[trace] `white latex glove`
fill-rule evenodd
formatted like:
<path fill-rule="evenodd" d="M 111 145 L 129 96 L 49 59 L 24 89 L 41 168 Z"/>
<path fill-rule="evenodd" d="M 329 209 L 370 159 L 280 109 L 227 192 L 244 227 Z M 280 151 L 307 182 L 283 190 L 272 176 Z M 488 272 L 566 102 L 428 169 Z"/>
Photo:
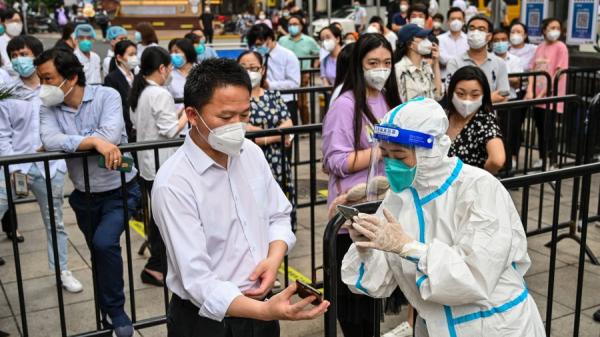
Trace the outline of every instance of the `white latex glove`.
<path fill-rule="evenodd" d="M 377 216 L 360 213 L 354 220 L 352 224 L 353 228 L 370 241 L 361 241 L 355 242 L 357 247 L 366 248 L 371 248 L 399 254 L 403 253 L 403 249 L 405 245 L 414 241 L 403 229 L 402 225 L 395 219 L 391 212 L 384 208 L 383 212 L 387 221 L 381 221 Z"/>
<path fill-rule="evenodd" d="M 369 241 L 369 239 L 356 230 L 353 226 L 353 222 L 350 220 L 346 220 L 342 227 L 343 228 L 347 229 L 350 236 L 350 237 L 354 243 L 361 242 L 365 242 Z M 361 253 L 362 253 L 366 252 L 366 248 L 362 248 L 357 246 L 357 250 Z M 359 213 L 359 217 L 361 214 L 365 215 L 367 214 Z"/>

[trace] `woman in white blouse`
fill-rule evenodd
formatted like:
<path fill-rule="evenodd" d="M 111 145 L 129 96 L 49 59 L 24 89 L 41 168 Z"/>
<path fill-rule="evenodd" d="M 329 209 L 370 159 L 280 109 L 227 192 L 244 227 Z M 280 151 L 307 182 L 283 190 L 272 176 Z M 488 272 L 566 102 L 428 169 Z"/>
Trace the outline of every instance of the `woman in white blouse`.
<path fill-rule="evenodd" d="M 197 54 L 193 42 L 188 39 L 182 38 L 178 38 L 170 41 L 168 47 L 168 49 L 171 54 L 171 60 L 174 70 L 172 74 L 172 80 L 168 87 L 168 89 L 174 98 L 183 98 L 183 91 L 187 76 L 192 68 L 196 64 L 197 58 Z"/>
<path fill-rule="evenodd" d="M 173 96 L 166 88 L 170 80 L 173 69 L 169 53 L 161 47 L 148 47 L 142 55 L 140 69 L 133 82 L 130 98 L 130 102 L 132 113 L 132 121 L 137 131 L 136 142 L 171 139 L 176 138 L 187 123 L 186 114 L 181 114 L 182 110 L 176 108 Z M 147 230 L 151 256 L 141 274 L 142 282 L 159 286 L 164 285 L 164 278 L 163 273 L 166 268 L 164 256 L 165 248 L 155 223 L 152 217 Z M 155 167 L 154 151 L 141 151 L 138 153 L 139 171 L 145 188 L 150 196 L 154 178 L 159 167 Z M 175 152 L 176 147 L 159 149 L 159 165 L 164 162 Z"/>
<path fill-rule="evenodd" d="M 537 47 L 536 45 L 529 43 L 526 26 L 520 22 L 514 22 L 510 27 L 510 36 L 509 38 L 511 46 L 510 47 L 510 53 L 519 57 L 520 59 L 523 70 L 527 72 L 531 70 L 531 62 L 535 54 Z"/>

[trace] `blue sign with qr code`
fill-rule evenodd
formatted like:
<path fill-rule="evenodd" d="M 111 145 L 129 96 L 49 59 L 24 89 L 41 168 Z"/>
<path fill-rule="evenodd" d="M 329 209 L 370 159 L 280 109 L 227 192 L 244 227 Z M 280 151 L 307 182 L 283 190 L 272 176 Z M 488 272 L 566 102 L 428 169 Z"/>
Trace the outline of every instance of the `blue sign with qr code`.
<path fill-rule="evenodd" d="M 533 42 L 541 42 L 543 39 L 542 20 L 547 16 L 548 0 L 524 0 L 522 3 L 522 12 L 521 14 L 524 19 L 525 23 L 527 27 L 527 32 L 529 39 Z"/>
<path fill-rule="evenodd" d="M 593 43 L 595 39 L 596 31 L 596 21 L 598 4 L 596 0 L 573 0 L 569 2 L 569 12 L 567 34 L 567 40 L 570 44 Z"/>

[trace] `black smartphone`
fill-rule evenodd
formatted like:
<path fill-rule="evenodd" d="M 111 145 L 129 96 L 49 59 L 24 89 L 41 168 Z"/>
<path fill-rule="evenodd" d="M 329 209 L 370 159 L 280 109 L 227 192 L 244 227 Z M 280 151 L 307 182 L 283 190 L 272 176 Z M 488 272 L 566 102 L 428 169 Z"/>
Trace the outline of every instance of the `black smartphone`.
<path fill-rule="evenodd" d="M 121 164 L 119 168 L 117 168 L 118 171 L 127 173 L 132 171 L 134 162 L 132 158 L 123 156 L 121 162 Z M 98 163 L 100 168 L 106 168 L 106 165 L 104 156 L 100 155 Z"/>
<path fill-rule="evenodd" d="M 297 289 L 297 293 L 300 298 L 306 298 L 310 296 L 315 296 L 316 298 L 311 304 L 317 306 L 321 304 L 323 300 L 323 296 L 321 292 L 320 291 L 305 283 L 299 280 L 296 280 Z"/>
<path fill-rule="evenodd" d="M 345 218 L 349 220 L 352 220 L 354 216 L 358 216 L 359 212 L 356 208 L 348 206 L 342 205 L 338 205 L 336 208 L 344 217 Z"/>

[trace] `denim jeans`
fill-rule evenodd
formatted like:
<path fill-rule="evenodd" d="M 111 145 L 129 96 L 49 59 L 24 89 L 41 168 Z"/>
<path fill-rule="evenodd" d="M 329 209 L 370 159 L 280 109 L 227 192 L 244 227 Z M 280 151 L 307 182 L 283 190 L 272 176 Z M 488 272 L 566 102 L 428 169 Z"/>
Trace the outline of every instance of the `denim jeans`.
<path fill-rule="evenodd" d="M 65 172 L 57 171 L 55 175 L 51 180 L 54 213 L 56 230 L 60 271 L 68 270 L 68 235 L 65 230 L 63 220 L 63 192 Z M 28 186 L 30 190 L 36 198 L 40 208 L 42 219 L 46 229 L 48 260 L 50 270 L 54 271 L 54 259 L 51 230 L 49 210 L 47 199 L 48 198 L 45 179 L 36 165 L 32 165 L 27 173 L 28 177 Z M 0 217 L 2 217 L 8 209 L 7 193 L 4 174 L 0 174 Z M 14 197 L 14 189 L 12 193 Z"/>
<path fill-rule="evenodd" d="M 99 302 L 103 315 L 109 315 L 115 326 L 121 326 L 126 315 L 124 309 L 125 298 L 124 294 L 123 265 L 120 243 L 120 239 L 128 219 L 124 219 L 123 201 L 120 187 L 114 190 L 98 193 L 90 193 L 90 199 L 88 204 L 86 193 L 74 189 L 69 198 L 69 202 L 75 213 L 78 226 L 86 238 L 87 244 L 93 255 L 96 269 Z M 134 212 L 138 205 L 141 195 L 139 185 L 134 180 L 127 184 L 127 204 L 129 217 Z"/>

